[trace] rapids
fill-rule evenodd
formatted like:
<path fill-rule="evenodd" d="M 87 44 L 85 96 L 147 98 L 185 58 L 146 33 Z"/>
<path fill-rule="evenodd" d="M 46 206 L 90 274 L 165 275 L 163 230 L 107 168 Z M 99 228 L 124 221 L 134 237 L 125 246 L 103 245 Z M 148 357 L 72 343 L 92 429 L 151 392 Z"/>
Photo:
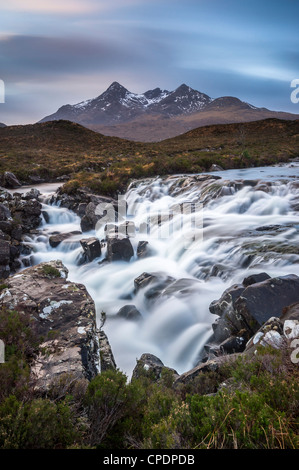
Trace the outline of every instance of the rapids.
<path fill-rule="evenodd" d="M 105 248 L 100 258 L 81 266 L 79 262 L 82 252 L 80 239 L 94 236 L 104 240 L 104 223 L 91 232 L 72 236 L 53 249 L 49 243 L 49 235 L 55 232 L 68 232 L 80 230 L 80 218 L 74 213 L 58 205 L 49 205 L 51 189 L 38 188 L 43 194 L 43 210 L 48 214 L 47 221 L 43 220 L 39 233 L 27 237 L 25 243 L 33 248 L 30 257 L 31 265 L 60 258 L 69 271 L 69 280 L 84 284 L 95 302 L 99 327 L 105 315 L 104 329 L 109 339 L 118 367 L 129 376 L 142 353 L 150 353 L 159 357 L 165 364 L 181 373 L 195 366 L 203 347 L 211 335 L 214 317 L 209 311 L 209 304 L 215 299 L 219 298 L 224 290 L 232 284 L 241 282 L 248 275 L 264 271 L 273 276 L 293 273 L 299 275 L 299 192 L 298 173 L 299 165 L 278 167 L 208 173 L 222 179 L 213 179 L 204 185 L 193 175 L 147 179 L 132 183 L 124 196 L 128 206 L 125 219 L 135 223 L 136 233 L 131 239 L 135 254 L 129 263 L 120 261 L 98 264 L 105 258 Z M 156 301 L 144 295 L 148 287 L 134 292 L 134 279 L 144 273 L 161 273 L 180 281 L 171 289 L 165 289 Z M 118 310 L 127 304 L 134 304 L 143 316 L 142 321 L 136 322 L 116 317 Z M 138 259 L 136 253 L 137 244 L 142 240 L 147 240 L 151 249 L 150 256 Z M 182 213 L 180 209 L 184 203 L 187 209 Z M 145 229 L 150 221 L 150 233 Z"/>

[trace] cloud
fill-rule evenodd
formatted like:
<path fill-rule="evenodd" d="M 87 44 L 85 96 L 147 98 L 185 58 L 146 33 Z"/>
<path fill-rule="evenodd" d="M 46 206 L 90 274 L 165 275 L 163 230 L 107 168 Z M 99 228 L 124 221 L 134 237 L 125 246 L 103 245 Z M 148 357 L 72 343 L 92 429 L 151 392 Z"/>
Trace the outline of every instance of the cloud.
<path fill-rule="evenodd" d="M 113 10 L 121 8 L 126 8 L 142 4 L 151 3 L 147 0 L 113 0 L 113 2 L 110 0 L 53 0 L 12 0 L 1 6 L 1 9 L 17 12 L 26 12 L 44 14 L 71 15 L 79 15 L 84 13 L 88 13 Z M 151 0 L 152 2 L 158 0 Z"/>
<path fill-rule="evenodd" d="M 79 0 L 41 0 L 11 0 L 5 4 L 1 6 L 1 9 L 6 10 L 12 10 L 18 12 L 48 13 L 63 14 L 80 14 L 93 11 L 93 10 L 98 9 L 93 1 L 86 0 L 83 2 Z"/>

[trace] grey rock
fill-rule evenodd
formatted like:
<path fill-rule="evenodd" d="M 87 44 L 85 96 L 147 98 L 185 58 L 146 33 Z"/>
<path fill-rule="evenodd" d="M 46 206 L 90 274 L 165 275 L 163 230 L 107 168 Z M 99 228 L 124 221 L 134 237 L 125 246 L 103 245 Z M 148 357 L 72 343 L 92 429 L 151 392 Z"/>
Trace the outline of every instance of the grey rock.
<path fill-rule="evenodd" d="M 129 238 L 108 238 L 107 243 L 107 253 L 106 257 L 108 261 L 112 262 L 113 261 L 125 261 L 129 262 L 133 255 L 134 255 L 134 251 L 131 243 Z"/>
<path fill-rule="evenodd" d="M 58 246 L 60 243 L 68 239 L 74 235 L 77 235 L 82 233 L 79 231 L 74 231 L 72 232 L 64 233 L 60 233 L 54 234 L 49 237 L 49 242 L 50 246 L 54 248 Z"/>
<path fill-rule="evenodd" d="M 90 262 L 94 260 L 96 258 L 101 256 L 101 244 L 99 240 L 95 237 L 90 237 L 92 238 L 85 239 L 81 239 L 80 242 L 83 249 L 85 255 Z"/>
<path fill-rule="evenodd" d="M 22 186 L 22 184 L 15 175 L 11 172 L 5 172 L 0 178 L 1 185 L 6 188 L 13 189 Z"/>
<path fill-rule="evenodd" d="M 73 373 L 79 378 L 85 377 L 90 380 L 99 372 L 99 344 L 96 326 L 96 316 L 94 302 L 83 285 L 67 281 L 68 271 L 60 261 L 52 261 L 48 263 L 42 263 L 24 270 L 19 274 L 11 277 L 6 281 L 7 287 L 1 294 L 0 305 L 28 315 L 32 318 L 37 334 L 45 338 L 40 350 L 40 354 L 34 361 L 31 368 L 31 375 L 36 388 L 41 391 L 45 391 L 49 388 L 51 381 L 64 373 Z M 55 339 L 50 339 L 49 333 L 54 331 L 57 333 Z"/>
<path fill-rule="evenodd" d="M 242 283 L 246 287 L 253 284 L 260 282 L 262 282 L 268 279 L 270 279 L 270 277 L 267 273 L 263 272 L 264 273 L 254 274 L 256 275 L 251 275 L 245 278 Z"/>
<path fill-rule="evenodd" d="M 142 317 L 142 316 L 138 309 L 137 309 L 135 305 L 125 305 L 117 312 L 116 317 L 127 319 L 127 320 L 138 321 L 143 318 Z"/>
<path fill-rule="evenodd" d="M 132 375 L 132 379 L 137 379 L 144 376 L 144 375 L 150 378 L 155 382 L 157 382 L 161 379 L 162 371 L 165 370 L 170 371 L 173 377 L 173 381 L 178 377 L 178 373 L 175 370 L 164 365 L 162 361 L 157 357 L 153 355 L 148 353 L 144 353 L 137 362 L 137 364 L 134 369 Z"/>
<path fill-rule="evenodd" d="M 103 372 L 107 370 L 114 370 L 117 368 L 113 353 L 107 336 L 103 330 L 101 330 L 98 332 L 100 351 L 100 368 L 101 372 Z"/>

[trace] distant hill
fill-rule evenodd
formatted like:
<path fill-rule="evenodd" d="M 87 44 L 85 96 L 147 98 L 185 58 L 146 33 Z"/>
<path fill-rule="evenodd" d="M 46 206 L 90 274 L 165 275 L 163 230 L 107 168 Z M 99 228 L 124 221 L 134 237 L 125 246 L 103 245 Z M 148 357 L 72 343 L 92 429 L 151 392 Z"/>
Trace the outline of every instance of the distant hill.
<path fill-rule="evenodd" d="M 265 108 L 258 108 L 237 98 L 227 96 L 213 99 L 206 94 L 193 89 L 187 85 L 183 84 L 173 91 L 163 90 L 159 88 L 140 94 L 132 93 L 117 82 L 113 82 L 107 90 L 96 98 L 87 100 L 74 105 L 64 105 L 55 113 L 44 118 L 39 122 L 44 122 L 63 119 L 78 123 L 103 134 L 141 142 L 155 142 L 179 135 L 200 126 L 241 122 L 247 122 L 272 118 L 291 120 L 299 119 L 299 115 L 283 112 L 271 111 Z"/>
<path fill-rule="evenodd" d="M 5 124 L 0 122 L 0 127 L 6 127 L 6 125 Z"/>

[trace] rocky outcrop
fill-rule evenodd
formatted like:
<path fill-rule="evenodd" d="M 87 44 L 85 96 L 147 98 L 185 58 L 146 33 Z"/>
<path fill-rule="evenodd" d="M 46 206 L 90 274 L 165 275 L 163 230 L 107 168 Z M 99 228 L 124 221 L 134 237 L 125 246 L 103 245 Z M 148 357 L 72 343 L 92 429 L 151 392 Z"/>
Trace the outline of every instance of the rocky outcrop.
<path fill-rule="evenodd" d="M 167 371 L 171 374 L 173 381 L 179 376 L 177 372 L 173 369 L 165 366 L 161 360 L 157 357 L 153 355 L 148 353 L 144 353 L 137 362 L 137 364 L 134 369 L 132 375 L 132 379 L 137 379 L 141 377 L 146 376 L 150 378 L 155 382 L 157 382 L 161 379 L 163 371 Z"/>
<path fill-rule="evenodd" d="M 2 292 L 0 299 L 0 305 L 30 316 L 35 329 L 38 335 L 44 338 L 43 342 L 40 346 L 40 353 L 32 365 L 31 375 L 36 388 L 41 391 L 46 391 L 52 380 L 64 373 L 70 373 L 78 378 L 83 377 L 91 379 L 99 372 L 99 340 L 97 335 L 95 306 L 92 299 L 83 285 L 70 282 L 67 279 L 68 271 L 60 261 L 51 261 L 27 269 L 16 275 L 10 277 L 6 282 L 7 286 Z"/>
<path fill-rule="evenodd" d="M 19 269 L 21 265 L 18 259 L 22 249 L 21 243 L 23 239 L 24 235 L 37 228 L 41 222 L 41 205 L 37 198 L 39 194 L 36 190 L 32 190 L 27 193 L 23 194 L 16 193 L 12 195 L 7 191 L 0 191 L 0 278 L 6 278 L 12 273 Z"/>
<path fill-rule="evenodd" d="M 193 382 L 199 376 L 203 374 L 215 373 L 220 371 L 222 367 L 226 367 L 229 364 L 231 364 L 240 356 L 237 354 L 233 355 L 220 357 L 217 357 L 204 363 L 201 363 L 192 369 L 178 376 L 174 383 L 174 389 L 181 385 L 187 385 Z"/>
<path fill-rule="evenodd" d="M 99 339 L 100 349 L 100 368 L 101 372 L 103 372 L 109 370 L 114 370 L 117 368 L 111 347 L 107 336 L 103 330 L 100 330 L 98 335 Z"/>
<path fill-rule="evenodd" d="M 263 324 L 273 316 L 280 318 L 283 314 L 283 309 L 289 305 L 299 300 L 299 278 L 295 275 L 291 275 L 274 278 L 269 278 L 264 272 L 258 276 L 252 276 L 244 280 L 242 284 L 234 285 L 225 291 L 219 300 L 212 302 L 210 306 L 210 312 L 219 316 L 219 317 L 213 325 L 214 334 L 211 341 L 220 345 L 224 341 L 232 337 L 241 337 L 247 342 L 258 330 Z"/>
<path fill-rule="evenodd" d="M 57 194 L 52 197 L 51 203 L 59 203 L 61 207 L 65 207 L 73 211 L 81 217 L 81 228 L 82 232 L 87 232 L 95 229 L 98 222 L 105 217 L 105 225 L 108 221 L 107 213 L 114 210 L 117 215 L 118 209 L 118 202 L 113 198 L 102 196 L 91 193 L 88 189 L 81 188 L 77 190 L 75 194 L 70 195 L 63 192 L 63 187 L 58 190 Z M 111 222 L 115 222 L 115 220 L 108 220 Z"/>

